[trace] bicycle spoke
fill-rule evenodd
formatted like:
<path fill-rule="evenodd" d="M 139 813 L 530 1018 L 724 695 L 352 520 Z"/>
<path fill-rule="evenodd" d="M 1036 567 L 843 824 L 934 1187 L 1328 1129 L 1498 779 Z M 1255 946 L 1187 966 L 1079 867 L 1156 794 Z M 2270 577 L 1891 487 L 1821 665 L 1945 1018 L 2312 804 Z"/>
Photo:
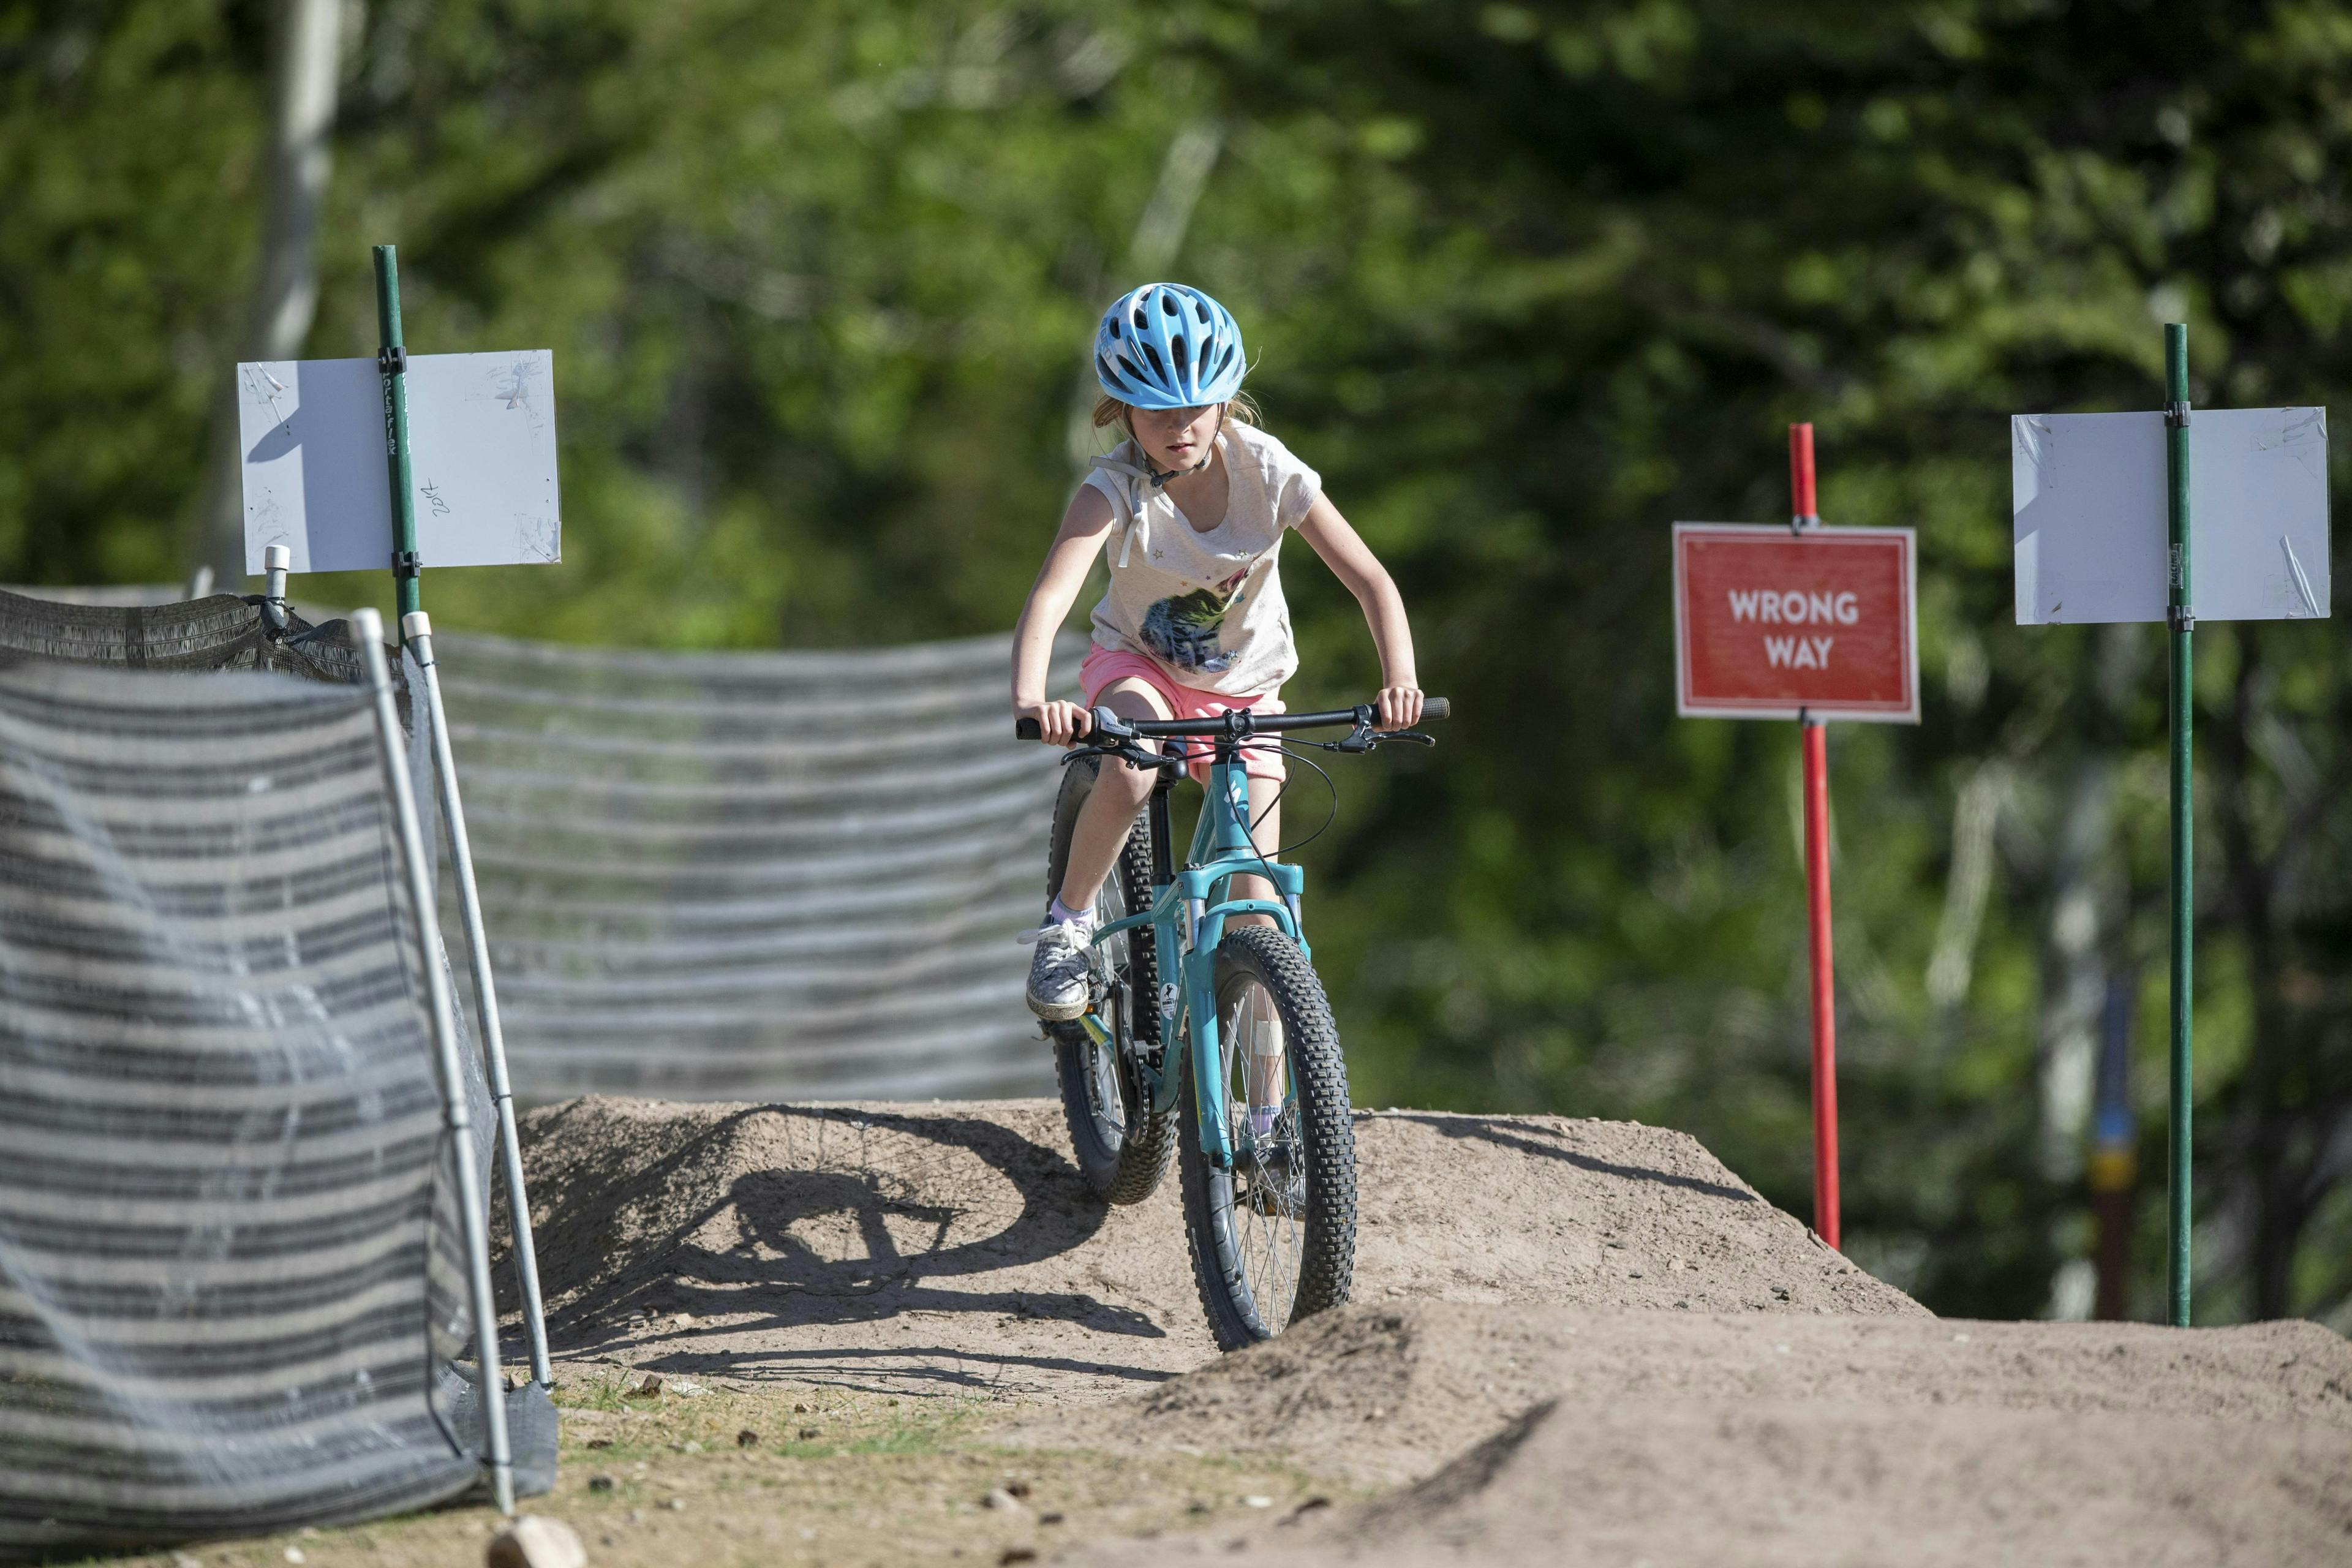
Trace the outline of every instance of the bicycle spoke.
<path fill-rule="evenodd" d="M 1303 1185 L 1295 1101 L 1287 1093 L 1280 1016 L 1270 995 L 1255 984 L 1243 990 L 1221 1026 L 1220 1062 L 1227 1086 L 1229 1135 L 1238 1158 L 1227 1188 L 1235 1260 L 1255 1316 L 1265 1331 L 1277 1332 L 1286 1324 L 1296 1300 L 1303 1258 Z M 1261 1134 L 1250 1111 L 1253 1103 L 1275 1108 L 1277 1113 Z"/>

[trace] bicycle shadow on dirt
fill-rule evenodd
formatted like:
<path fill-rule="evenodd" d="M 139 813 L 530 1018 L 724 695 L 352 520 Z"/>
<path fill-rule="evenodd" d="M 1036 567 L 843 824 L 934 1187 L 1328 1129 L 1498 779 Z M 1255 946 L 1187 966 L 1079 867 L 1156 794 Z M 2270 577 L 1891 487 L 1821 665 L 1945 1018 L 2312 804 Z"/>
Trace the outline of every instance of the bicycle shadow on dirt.
<path fill-rule="evenodd" d="M 592 1099 L 534 1118 L 524 1146 L 539 1205 L 538 1250 L 551 1338 L 567 1353 L 694 1337 L 672 1331 L 677 1314 L 725 1319 L 725 1336 L 871 1323 L 911 1313 L 979 1314 L 1066 1324 L 1112 1335 L 1161 1339 L 1165 1331 L 1140 1312 L 1068 1289 L 991 1288 L 985 1277 L 1073 1253 L 1098 1233 L 1108 1215 L 1065 1155 L 981 1118 L 777 1105 L 730 1109 L 709 1121 L 687 1114 L 649 1129 L 674 1136 L 673 1147 L 652 1151 L 642 1121 L 622 1137 Z M 760 1361 L 764 1352 L 746 1351 L 722 1359 Z"/>
<path fill-rule="evenodd" d="M 1542 1126 L 1517 1119 L 1507 1121 L 1473 1115 L 1420 1112 L 1382 1112 L 1379 1121 L 1415 1123 L 1427 1126 L 1452 1139 L 1473 1139 L 1542 1158 L 1559 1161 L 1591 1173 L 1623 1180 L 1654 1183 L 1740 1203 L 1760 1203 L 1756 1194 L 1727 1184 L 1648 1167 L 1626 1165 L 1601 1159 L 1561 1143 L 1539 1142 L 1538 1137 L 1560 1135 Z"/>
<path fill-rule="evenodd" d="M 1066 1374 L 1125 1384 L 1161 1384 L 1183 1375 L 1176 1371 L 1072 1357 L 980 1351 L 963 1347 L 932 1343 L 867 1350 L 839 1346 L 802 1350 L 735 1349 L 703 1351 L 684 1348 L 638 1360 L 631 1370 L 678 1376 L 723 1375 L 743 1380 L 774 1379 L 871 1394 L 939 1393 L 943 1394 L 999 1394 L 1024 1382 L 1022 1374 Z"/>

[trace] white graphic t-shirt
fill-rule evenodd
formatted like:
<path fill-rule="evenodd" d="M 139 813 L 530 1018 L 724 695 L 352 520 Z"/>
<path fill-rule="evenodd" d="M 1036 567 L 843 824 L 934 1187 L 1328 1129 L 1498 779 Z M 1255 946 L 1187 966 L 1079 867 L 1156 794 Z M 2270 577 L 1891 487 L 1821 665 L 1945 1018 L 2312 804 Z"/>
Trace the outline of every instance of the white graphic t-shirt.
<path fill-rule="evenodd" d="M 1227 696 L 1254 696 L 1272 690 L 1296 672 L 1297 657 L 1276 563 L 1283 534 L 1303 520 L 1321 489 L 1319 476 L 1269 434 L 1228 417 L 1216 440 L 1230 478 L 1227 516 L 1209 531 L 1196 530 L 1169 495 L 1150 484 L 1139 453 L 1129 441 L 1099 458 L 1086 481 L 1110 499 L 1115 521 L 1105 548 L 1110 565 L 1109 589 L 1092 613 L 1095 646 L 1141 654 L 1159 661 L 1178 683 Z"/>

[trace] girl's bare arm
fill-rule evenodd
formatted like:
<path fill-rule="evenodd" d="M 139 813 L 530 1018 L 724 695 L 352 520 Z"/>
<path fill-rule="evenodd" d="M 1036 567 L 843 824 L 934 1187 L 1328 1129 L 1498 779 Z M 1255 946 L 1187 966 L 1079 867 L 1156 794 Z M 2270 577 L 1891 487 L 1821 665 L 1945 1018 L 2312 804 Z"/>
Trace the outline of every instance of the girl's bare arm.
<path fill-rule="evenodd" d="M 1076 702 L 1046 700 L 1045 694 L 1054 636 L 1066 619 L 1113 521 L 1110 501 L 1092 485 L 1081 487 L 1070 503 L 1015 627 L 1012 697 L 1016 716 L 1037 719 L 1045 743 L 1066 746 L 1084 732 L 1088 721 L 1086 710 Z"/>
<path fill-rule="evenodd" d="M 1318 495 L 1297 531 L 1348 588 L 1363 609 L 1382 667 L 1382 688 L 1379 699 L 1381 729 L 1407 729 L 1419 721 L 1423 704 L 1411 632 L 1402 598 L 1390 574 L 1357 532 L 1325 495 Z"/>

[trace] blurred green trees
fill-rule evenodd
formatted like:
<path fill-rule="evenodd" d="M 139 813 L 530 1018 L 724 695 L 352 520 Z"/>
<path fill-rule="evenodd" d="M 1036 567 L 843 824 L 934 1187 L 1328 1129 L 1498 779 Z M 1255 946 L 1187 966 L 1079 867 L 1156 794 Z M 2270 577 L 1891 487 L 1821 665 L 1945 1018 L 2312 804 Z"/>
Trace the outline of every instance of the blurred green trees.
<path fill-rule="evenodd" d="M 1791 1208 L 1809 1190 L 1793 727 L 1672 718 L 1665 524 L 1784 515 L 1783 426 L 1817 423 L 1828 520 L 1920 527 L 1927 721 L 1915 731 L 1845 726 L 1832 735 L 1849 1250 L 1944 1310 L 2033 1314 L 2072 1301 L 2065 1266 L 2089 1248 L 2081 1161 L 2089 1030 L 2108 977 L 2142 972 L 2143 1169 L 2161 1169 L 2162 673 L 2149 632 L 2011 625 L 2005 415 L 2155 405 L 2160 321 L 2189 320 L 2200 403 L 2323 403 L 2350 372 L 2352 4 L 2093 0 L 1710 0 L 1541 5 L 1251 0 L 1175 7 L 970 0 L 375 0 L 347 51 L 313 356 L 373 352 L 366 246 L 399 243 L 412 346 L 555 348 L 564 458 L 565 565 L 427 576 L 436 618 L 531 635 L 675 647 L 900 641 L 1008 626 L 1066 493 L 1085 333 L 1138 267 L 1202 283 L 1242 318 L 1270 417 L 1391 564 L 1415 611 L 1424 680 L 1462 706 L 1437 753 L 1345 767 L 1339 825 L 1313 847 L 1318 931 L 1364 1100 L 1638 1117 L 1688 1128 Z M 238 323 L 257 225 L 268 5 L 0 5 L 0 574 L 21 580 L 169 579 L 184 567 L 209 395 Z M 2352 1008 L 2347 1008 L 2347 668 L 2333 626 L 2209 626 L 2201 646 L 2200 1314 L 2324 1313 L 2352 1328 Z M 1360 696 L 1375 672 L 1353 604 L 1299 551 L 1289 577 L 1309 661 L 1294 698 Z M 2161 1202 L 2140 1203 L 2142 1309 L 2154 1313 Z M 386 582 L 308 582 L 318 601 L 389 600 Z M 1321 816 L 1310 775 L 1289 820 Z"/>

